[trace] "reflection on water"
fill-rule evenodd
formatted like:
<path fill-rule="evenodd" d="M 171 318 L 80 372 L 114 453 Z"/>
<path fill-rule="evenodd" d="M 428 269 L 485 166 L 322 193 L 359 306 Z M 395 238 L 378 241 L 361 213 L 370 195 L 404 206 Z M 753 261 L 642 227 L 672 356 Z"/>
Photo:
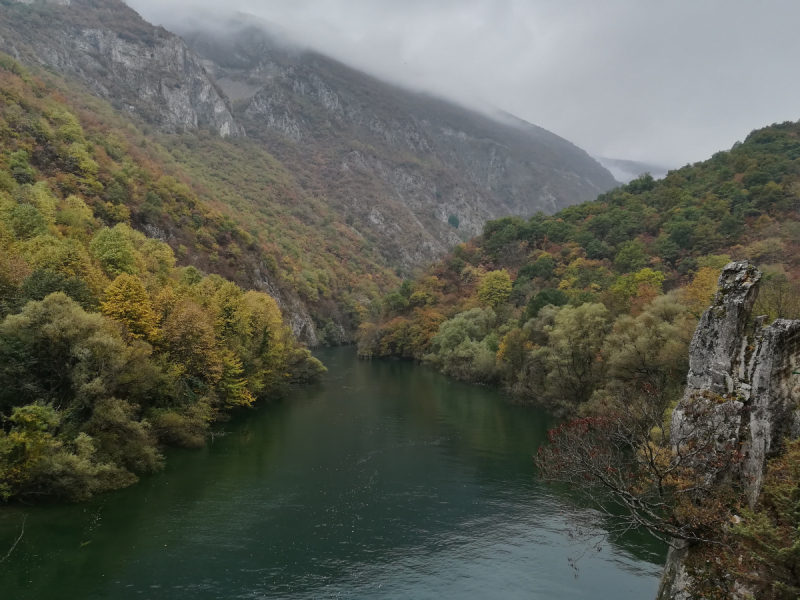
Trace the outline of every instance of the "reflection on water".
<path fill-rule="evenodd" d="M 578 578 L 567 562 L 582 552 L 560 533 L 571 509 L 558 491 L 538 483 L 531 458 L 552 421 L 535 408 L 508 406 L 496 391 L 457 383 L 417 364 L 394 362 L 358 362 L 353 349 L 336 349 L 319 353 L 330 370 L 324 382 L 295 392 L 289 400 L 244 413 L 223 427 L 228 433 L 199 451 L 172 451 L 165 471 L 132 487 L 79 506 L 0 508 L 0 555 L 4 555 L 18 534 L 22 516 L 27 514 L 26 533 L 10 558 L 0 565 L 0 597 L 48 599 L 341 598 L 551 598 L 637 599 L 654 597 L 665 549 L 645 537 L 631 537 L 582 559 Z"/>

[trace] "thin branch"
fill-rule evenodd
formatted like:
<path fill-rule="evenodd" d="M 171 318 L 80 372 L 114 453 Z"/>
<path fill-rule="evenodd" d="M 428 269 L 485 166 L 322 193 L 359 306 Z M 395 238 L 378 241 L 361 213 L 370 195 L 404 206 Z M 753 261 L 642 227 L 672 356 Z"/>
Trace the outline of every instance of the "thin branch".
<path fill-rule="evenodd" d="M 22 538 L 24 534 L 25 523 L 28 515 L 23 515 L 23 518 L 21 532 L 17 539 L 15 541 L 6 555 L 1 559 L 0 558 L 0 563 L 4 562 L 11 554 L 18 544 Z"/>

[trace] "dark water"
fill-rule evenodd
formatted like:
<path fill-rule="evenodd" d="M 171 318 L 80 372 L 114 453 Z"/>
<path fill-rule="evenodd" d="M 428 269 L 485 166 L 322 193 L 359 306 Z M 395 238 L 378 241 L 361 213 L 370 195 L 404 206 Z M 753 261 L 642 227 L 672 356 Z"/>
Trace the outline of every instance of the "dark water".
<path fill-rule="evenodd" d="M 571 509 L 560 492 L 537 482 L 531 458 L 551 422 L 545 413 L 529 408 L 508 406 L 497 392 L 452 381 L 426 368 L 408 363 L 358 361 L 352 348 L 320 353 L 330 370 L 323 383 L 297 391 L 286 401 L 241 414 L 223 428 L 230 433 L 201 450 L 170 452 L 166 470 L 128 489 L 80 505 L 33 508 L 0 507 L 0 558 L 6 554 L 27 514 L 25 534 L 14 552 L 0 567 L 0 598 L 5 599 L 417 598 L 424 599 L 536 598 L 654 599 L 664 549 L 634 537 L 582 557 L 577 579 L 567 560 L 582 554 L 561 532 Z"/>

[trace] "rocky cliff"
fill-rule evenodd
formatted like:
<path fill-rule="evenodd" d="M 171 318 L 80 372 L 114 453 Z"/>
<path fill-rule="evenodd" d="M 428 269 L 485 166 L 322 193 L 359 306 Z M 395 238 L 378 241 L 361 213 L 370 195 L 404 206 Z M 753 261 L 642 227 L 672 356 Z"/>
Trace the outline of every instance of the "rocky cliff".
<path fill-rule="evenodd" d="M 76 77 L 86 84 L 97 95 L 112 102 L 115 107 L 136 114 L 166 132 L 184 132 L 202 128 L 212 130 L 222 136 L 244 136 L 244 130 L 233 117 L 227 99 L 207 74 L 201 60 L 191 52 L 181 38 L 161 28 L 152 26 L 122 2 L 111 0 L 96 2 L 89 0 L 59 0 L 51 2 L 36 2 L 28 0 L 1 7 L 4 19 L 0 23 L 0 49 L 16 57 L 39 63 Z"/>
<path fill-rule="evenodd" d="M 437 258 L 461 238 L 479 233 L 487 220 L 511 214 L 527 216 L 539 211 L 551 213 L 572 204 L 595 198 L 597 194 L 617 185 L 611 174 L 585 152 L 552 133 L 506 114 L 491 118 L 442 100 L 399 88 L 352 69 L 325 56 L 291 46 L 250 18 L 240 17 L 224 24 L 186 21 L 174 25 L 194 51 L 206 60 L 206 66 L 235 104 L 237 116 L 251 135 L 260 139 L 286 164 L 304 174 L 305 185 L 325 195 L 360 230 L 378 240 L 388 261 L 410 268 Z"/>
<path fill-rule="evenodd" d="M 745 261 L 728 264 L 721 274 L 718 291 L 713 306 L 704 313 L 690 347 L 690 368 L 687 389 L 672 417 L 671 432 L 673 443 L 687 438 L 687 409 L 695 402 L 716 402 L 716 408 L 709 415 L 734 414 L 739 416 L 730 423 L 724 434 L 738 441 L 743 458 L 729 476 L 740 478 L 749 503 L 754 506 L 761 490 L 766 462 L 780 447 L 782 440 L 800 436 L 800 381 L 795 373 L 800 362 L 800 321 L 778 320 L 764 327 L 764 317 L 750 318 L 757 295 L 761 272 Z M 670 551 L 657 600 L 689 600 L 692 581 L 684 565 L 693 549 L 677 543 Z M 741 588 L 741 598 L 746 597 L 746 589 Z"/>

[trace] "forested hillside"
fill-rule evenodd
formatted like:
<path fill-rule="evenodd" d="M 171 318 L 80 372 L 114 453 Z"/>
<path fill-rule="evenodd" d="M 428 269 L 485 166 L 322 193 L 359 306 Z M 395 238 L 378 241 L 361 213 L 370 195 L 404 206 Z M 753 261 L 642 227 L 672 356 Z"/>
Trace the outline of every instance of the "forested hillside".
<path fill-rule="evenodd" d="M 298 339 L 313 345 L 351 340 L 370 302 L 397 281 L 375 240 L 362 235 L 322 196 L 298 183 L 298 178 L 260 144 L 242 136 L 226 107 L 225 98 L 179 37 L 147 23 L 121 2 L 76 2 L 64 7 L 41 1 L 28 6 L 12 2 L 0 3 L 0 44 L 14 54 L 77 112 L 93 143 L 114 160 L 131 160 L 148 169 L 152 185 L 140 185 L 134 173 L 115 179 L 116 186 L 98 193 L 98 214 L 108 225 L 129 219 L 133 228 L 170 244 L 180 263 L 229 278 L 244 288 L 264 290 L 277 299 Z M 38 66 L 42 61 L 52 65 L 48 73 Z"/>
<path fill-rule="evenodd" d="M 528 220 L 510 217 L 487 223 L 482 235 L 459 247 L 415 281 L 408 281 L 384 299 L 381 320 L 363 327 L 360 346 L 363 355 L 414 357 L 428 362 L 459 378 L 501 384 L 520 397 L 539 400 L 568 413 L 601 401 L 608 386 L 630 380 L 645 381 L 674 395 L 682 388 L 687 366 L 687 348 L 698 317 L 711 302 L 720 268 L 733 258 L 747 258 L 764 267 L 767 275 L 756 312 L 773 318 L 800 316 L 796 280 L 800 226 L 797 210 L 800 199 L 800 123 L 784 123 L 753 132 L 746 140 L 704 162 L 673 171 L 659 182 L 647 175 L 587 202 L 548 216 L 539 213 Z"/>
<path fill-rule="evenodd" d="M 258 256 L 255 240 L 230 219 L 202 202 L 189 187 L 154 164 L 137 132 L 96 114 L 75 109 L 62 94 L 57 81 L 37 78 L 7 56 L 0 56 L 0 381 L 0 494 L 3 498 L 53 496 L 75 500 L 132 483 L 138 475 L 161 467 L 161 445 L 201 446 L 211 423 L 224 417 L 228 410 L 278 395 L 289 383 L 313 379 L 323 367 L 297 342 L 274 299 L 263 292 L 245 290 L 219 275 L 207 275 L 194 266 L 176 266 L 179 260 L 233 274 L 244 259 L 243 248 Z M 170 244 L 132 228 L 171 230 Z"/>
<path fill-rule="evenodd" d="M 362 257 L 370 264 L 367 274 L 377 275 L 383 265 L 407 274 L 443 255 L 454 244 L 478 233 L 486 220 L 508 214 L 529 215 L 538 210 L 552 211 L 593 197 L 616 184 L 609 172 L 582 150 L 558 136 L 507 115 L 498 120 L 439 99 L 397 88 L 318 54 L 280 41 L 254 18 L 211 15 L 205 23 L 194 14 L 174 15 L 175 27 L 187 40 L 146 22 L 120 0 L 74 0 L 68 4 L 40 0 L 30 3 L 0 1 L 0 48 L 29 65 L 45 65 L 81 82 L 85 89 L 139 120 L 149 132 L 173 134 L 210 132 L 223 138 L 214 146 L 169 138 L 176 162 L 190 164 L 219 201 L 234 202 L 243 215 L 273 210 L 274 199 L 265 197 L 264 162 L 252 154 L 277 158 L 265 170 L 279 181 L 291 178 L 288 210 L 303 223 L 341 238 L 341 244 L 331 239 L 331 249 L 349 261 Z M 298 306 L 307 310 L 298 319 L 316 327 L 322 338 L 352 339 L 351 298 L 338 298 L 317 306 L 314 291 L 347 286 L 319 260 L 312 260 L 292 275 L 300 295 Z M 316 255 L 317 247 L 305 249 L 291 226 L 280 228 L 293 244 L 283 252 Z M 369 302 L 369 292 L 355 294 L 356 302 Z M 329 275 L 334 282 L 319 281 Z"/>
<path fill-rule="evenodd" d="M 538 214 L 528 220 L 507 218 L 487 223 L 483 233 L 383 299 L 381 320 L 361 326 L 360 353 L 366 357 L 392 356 L 421 359 L 450 375 L 470 381 L 501 385 L 517 400 L 542 403 L 566 417 L 534 458 L 543 480 L 570 486 L 620 525 L 601 535 L 577 518 L 574 533 L 590 541 L 632 530 L 644 530 L 674 546 L 674 559 L 660 598 L 673 598 L 675 590 L 700 598 L 758 597 L 768 599 L 796 598 L 800 585 L 797 568 L 797 474 L 800 469 L 797 441 L 776 439 L 759 464 L 764 479 L 752 497 L 752 482 L 742 469 L 765 435 L 759 426 L 769 412 L 754 405 L 797 414 L 796 355 L 767 375 L 778 392 L 743 375 L 756 345 L 776 333 L 763 327 L 779 319 L 800 319 L 800 212 L 800 123 L 783 123 L 755 131 L 743 142 L 709 160 L 676 170 L 659 182 L 646 175 L 588 202 L 549 216 Z M 734 259 L 748 259 L 759 266 L 763 276 L 746 262 L 730 264 L 727 277 L 740 272 L 742 290 L 761 281 L 755 305 L 738 331 L 720 331 L 720 336 L 744 336 L 740 372 L 731 376 L 753 394 L 749 401 L 730 393 L 730 384 L 680 400 L 687 386 L 689 347 L 700 317 L 713 301 L 721 268 Z M 723 289 L 705 323 L 724 319 L 728 300 Z M 696 361 L 715 341 L 700 338 L 692 345 Z M 776 321 L 774 331 L 794 331 L 797 322 Z M 713 363 L 711 377 L 723 381 L 726 367 Z M 790 417 L 775 417 L 790 438 Z"/>

